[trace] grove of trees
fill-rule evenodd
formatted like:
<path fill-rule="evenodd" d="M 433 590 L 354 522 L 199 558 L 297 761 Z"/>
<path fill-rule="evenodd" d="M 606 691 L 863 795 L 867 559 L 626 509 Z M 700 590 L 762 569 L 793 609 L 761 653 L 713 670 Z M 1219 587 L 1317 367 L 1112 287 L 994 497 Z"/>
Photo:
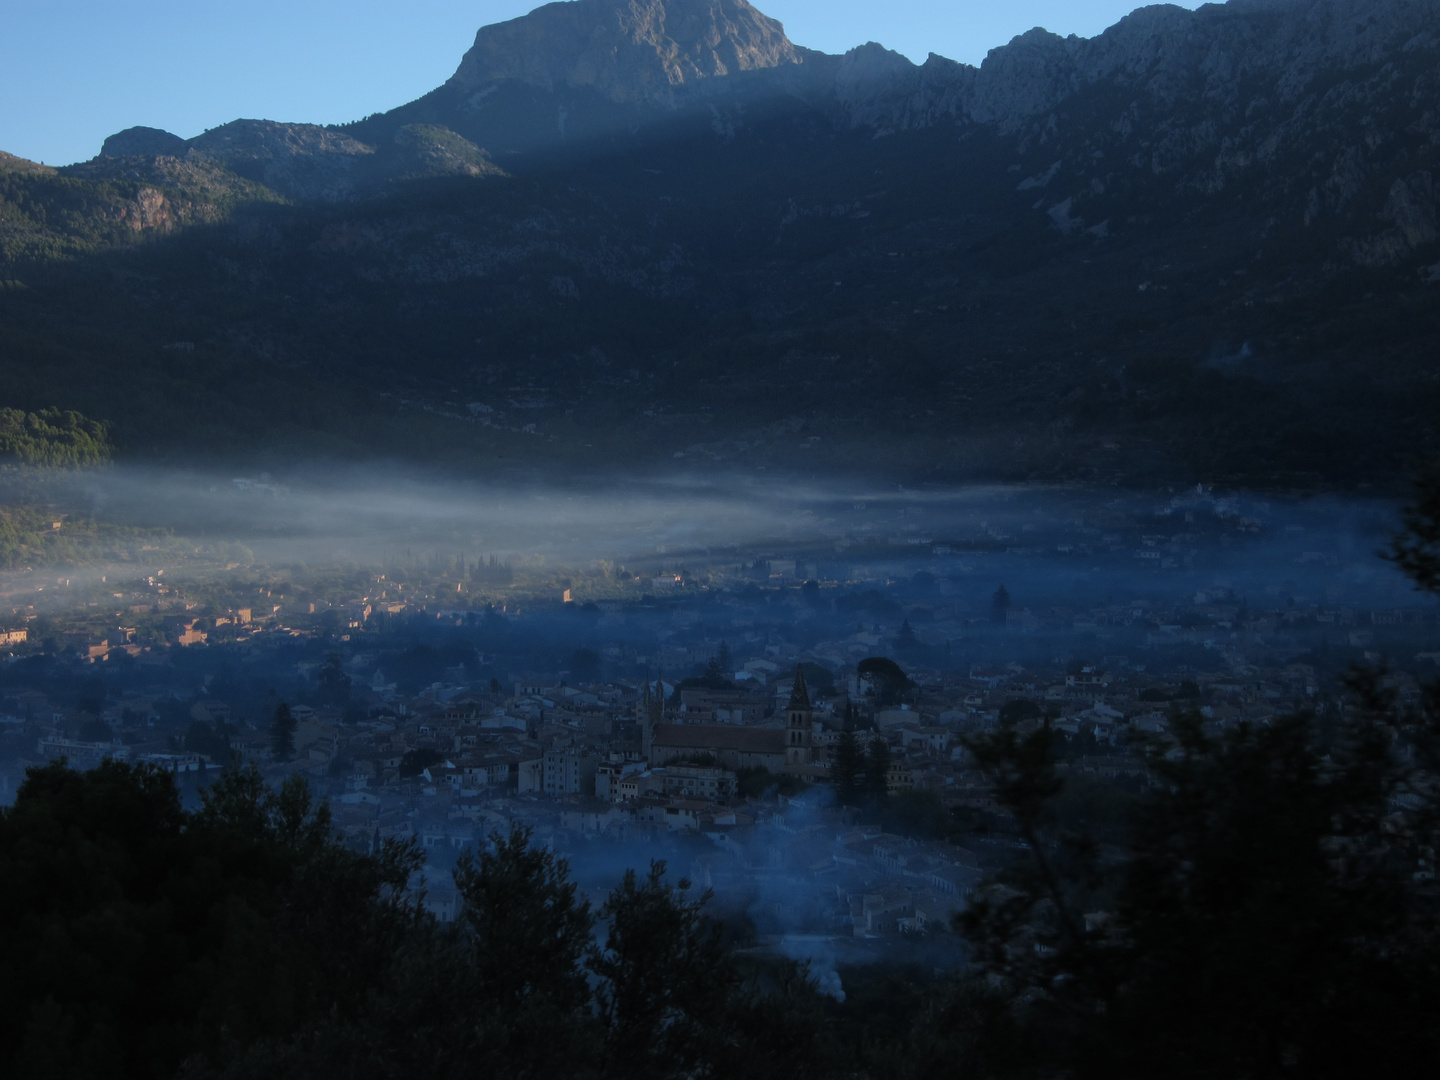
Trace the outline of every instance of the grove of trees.
<path fill-rule="evenodd" d="M 106 426 L 76 412 L 50 408 L 37 413 L 11 408 L 0 408 L 0 462 L 11 462 L 25 465 L 70 468 L 101 464 L 109 461 L 111 455 Z"/>

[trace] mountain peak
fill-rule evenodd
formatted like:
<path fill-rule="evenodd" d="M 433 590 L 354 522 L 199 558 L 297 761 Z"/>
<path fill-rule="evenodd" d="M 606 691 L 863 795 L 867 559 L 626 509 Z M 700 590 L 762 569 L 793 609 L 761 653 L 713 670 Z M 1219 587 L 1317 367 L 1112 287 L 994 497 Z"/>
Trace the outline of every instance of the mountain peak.
<path fill-rule="evenodd" d="M 746 0 L 569 0 L 545 5 L 520 18 L 481 28 L 450 83 L 467 90 L 508 78 L 549 90 L 562 87 L 590 88 L 615 101 L 671 103 L 677 88 L 736 72 L 802 63 L 802 57 L 777 21 L 759 12 Z"/>
<path fill-rule="evenodd" d="M 101 157 L 157 157 L 161 156 L 182 157 L 188 152 L 188 145 L 184 139 L 164 130 L 136 125 L 108 137 L 102 146 Z"/>

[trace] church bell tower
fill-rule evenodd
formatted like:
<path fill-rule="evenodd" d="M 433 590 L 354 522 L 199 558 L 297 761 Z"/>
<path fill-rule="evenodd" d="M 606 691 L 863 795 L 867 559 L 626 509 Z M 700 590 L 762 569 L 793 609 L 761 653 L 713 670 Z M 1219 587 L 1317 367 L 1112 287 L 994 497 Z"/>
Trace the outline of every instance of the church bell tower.
<path fill-rule="evenodd" d="M 643 698 L 640 703 L 641 717 L 642 755 L 647 761 L 651 760 L 653 749 L 653 739 L 656 726 L 663 722 L 664 708 L 664 693 L 663 668 L 659 671 L 653 697 L 651 691 L 651 687 L 647 676 Z"/>
<path fill-rule="evenodd" d="M 798 666 L 796 676 L 787 708 L 786 765 L 806 765 L 813 763 L 812 732 L 813 711 L 802 671 Z"/>

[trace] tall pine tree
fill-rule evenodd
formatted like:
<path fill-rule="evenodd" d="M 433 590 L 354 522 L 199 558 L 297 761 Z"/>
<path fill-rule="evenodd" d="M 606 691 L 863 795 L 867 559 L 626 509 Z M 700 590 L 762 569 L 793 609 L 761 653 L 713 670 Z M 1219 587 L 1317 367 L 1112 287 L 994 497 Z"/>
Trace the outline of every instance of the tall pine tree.
<path fill-rule="evenodd" d="M 1002 583 L 992 596 L 990 612 L 991 623 L 1002 625 L 1006 623 L 1011 603 L 1011 596 Z"/>
<path fill-rule="evenodd" d="M 865 784 L 867 793 L 875 802 L 883 802 L 888 794 L 888 775 L 891 761 L 890 748 L 882 737 L 877 736 L 870 742 L 866 756 L 865 769 Z"/>
<path fill-rule="evenodd" d="M 856 804 L 859 800 L 866 759 L 853 731 L 848 725 L 839 735 L 831 765 L 831 773 L 838 803 L 848 806 Z"/>
<path fill-rule="evenodd" d="M 294 736 L 298 725 L 291 712 L 289 705 L 282 702 L 277 707 L 271 725 L 271 744 L 273 757 L 278 761 L 287 761 L 294 756 L 295 750 Z"/>

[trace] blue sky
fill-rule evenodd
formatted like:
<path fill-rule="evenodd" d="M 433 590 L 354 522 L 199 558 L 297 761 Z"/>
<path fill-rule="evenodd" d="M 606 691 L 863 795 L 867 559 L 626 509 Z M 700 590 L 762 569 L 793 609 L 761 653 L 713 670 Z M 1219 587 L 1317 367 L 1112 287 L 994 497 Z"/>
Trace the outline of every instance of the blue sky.
<path fill-rule="evenodd" d="M 348 121 L 410 101 L 448 79 L 481 25 L 519 16 L 538 5 L 532 0 L 251 0 L 240 3 L 205 0 L 0 0 L 0 150 L 57 165 L 90 158 L 107 135 L 133 125 L 162 127 L 186 138 L 238 117 L 323 123 Z M 834 53 L 874 39 L 920 62 L 931 51 L 973 64 L 1018 33 L 1039 25 L 1058 33 L 1093 36 L 1138 5 L 1136 0 L 760 0 L 755 6 L 783 22 L 795 43 Z"/>

